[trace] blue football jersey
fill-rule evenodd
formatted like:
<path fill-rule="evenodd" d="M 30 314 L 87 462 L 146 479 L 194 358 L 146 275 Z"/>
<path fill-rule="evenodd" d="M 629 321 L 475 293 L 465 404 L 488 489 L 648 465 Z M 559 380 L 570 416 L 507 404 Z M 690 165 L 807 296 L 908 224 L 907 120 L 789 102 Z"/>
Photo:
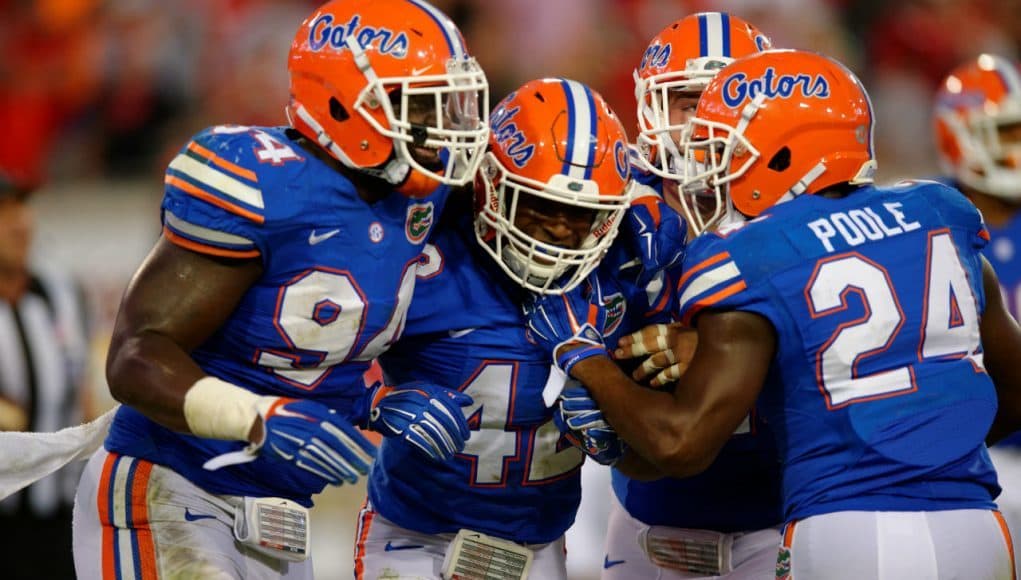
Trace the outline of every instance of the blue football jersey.
<path fill-rule="evenodd" d="M 990 240 L 983 253 L 994 269 L 997 275 L 1006 306 L 1015 319 L 1021 319 L 1021 212 L 1014 215 L 1007 223 L 999 227 L 988 226 Z M 1021 430 L 1000 441 L 997 445 L 1002 446 L 1021 447 Z"/>
<path fill-rule="evenodd" d="M 780 468 L 774 443 L 766 425 L 753 413 L 749 419 L 723 447 L 714 463 L 703 473 L 688 478 L 663 478 L 652 481 L 633 480 L 614 468 L 612 472 L 613 490 L 620 503 L 629 514 L 646 524 L 695 529 L 708 529 L 728 533 L 745 530 L 758 530 L 778 525 L 781 521 Z M 653 188 L 662 195 L 662 178 L 644 170 L 632 159 L 632 172 L 638 182 Z M 680 269 L 670 275 L 671 287 L 681 277 Z M 632 149 L 632 157 L 639 154 Z"/>
<path fill-rule="evenodd" d="M 214 256 L 259 258 L 265 271 L 260 279 L 251 287 L 219 330 L 191 354 L 205 372 L 258 393 L 312 399 L 347 415 L 365 391 L 361 376 L 373 360 L 399 337 L 412 294 L 422 251 L 436 214 L 442 211 L 449 189 L 443 187 L 429 198 L 411 199 L 395 193 L 371 205 L 362 200 L 349 180 L 301 147 L 288 129 L 218 126 L 196 135 L 168 165 L 162 206 L 163 236 L 180 246 Z M 197 438 L 170 431 L 127 406 L 120 408 L 105 446 L 111 451 L 132 455 L 172 468 L 208 491 L 226 494 L 287 497 L 310 505 L 310 495 L 323 489 L 322 480 L 300 470 L 286 469 L 263 459 L 213 472 L 202 470 L 204 460 L 242 447 L 245 443 Z"/>
<path fill-rule="evenodd" d="M 1021 213 L 1016 213 L 1007 223 L 998 227 L 987 224 L 990 240 L 982 252 L 994 269 L 997 275 L 1005 305 L 1016 321 L 1021 313 L 1021 242 Z M 1021 431 L 1018 431 L 997 443 L 997 446 L 1012 447 L 1021 447 Z M 954 178 L 945 177 L 938 180 L 959 189 L 960 185 Z"/>
<path fill-rule="evenodd" d="M 777 351 L 757 406 L 774 434 L 783 464 L 783 494 L 786 519 L 844 510 L 895 511 L 992 508 L 999 487 L 983 441 L 996 411 L 996 391 L 982 366 L 979 321 L 984 308 L 980 253 L 989 237 L 978 211 L 955 190 L 934 182 L 907 182 L 891 188 L 863 187 L 840 199 L 805 195 L 772 208 L 766 215 L 722 233 L 702 236 L 690 245 L 678 291 L 682 319 L 691 320 L 701 309 L 749 311 L 767 318 L 777 331 Z"/>
<path fill-rule="evenodd" d="M 524 294 L 477 246 L 469 220 L 463 218 L 455 227 L 440 227 L 426 253 L 426 266 L 421 268 L 403 338 L 379 359 L 389 384 L 425 380 L 460 390 L 473 397 L 475 403 L 464 410 L 473 431 L 464 452 L 448 463 L 433 462 L 400 439 L 384 440 L 369 479 L 369 498 L 377 512 L 400 526 L 423 533 L 448 533 L 467 528 L 518 542 L 543 543 L 557 539 L 572 525 L 580 498 L 580 468 L 584 456 L 579 450 L 559 442 L 560 434 L 541 398 L 551 370 L 550 356 L 525 338 Z M 608 315 L 605 336 L 608 345 L 653 320 L 650 304 L 664 302 L 660 296 L 627 281 L 636 279 L 639 271 L 626 243 L 614 243 L 598 270 Z"/>

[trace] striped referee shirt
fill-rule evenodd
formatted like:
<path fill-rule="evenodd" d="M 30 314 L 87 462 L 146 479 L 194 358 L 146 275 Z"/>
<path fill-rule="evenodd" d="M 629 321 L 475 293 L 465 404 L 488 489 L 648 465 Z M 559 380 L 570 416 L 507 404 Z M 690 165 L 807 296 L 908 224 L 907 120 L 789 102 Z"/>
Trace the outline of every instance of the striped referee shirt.
<path fill-rule="evenodd" d="M 26 293 L 13 305 L 0 300 L 0 394 L 25 409 L 30 419 L 28 431 L 54 431 L 83 422 L 82 394 L 89 351 L 85 306 L 80 288 L 66 276 L 33 273 Z M 76 462 L 0 502 L 0 516 L 49 517 L 73 505 L 75 491 L 82 468 L 81 462 Z"/>

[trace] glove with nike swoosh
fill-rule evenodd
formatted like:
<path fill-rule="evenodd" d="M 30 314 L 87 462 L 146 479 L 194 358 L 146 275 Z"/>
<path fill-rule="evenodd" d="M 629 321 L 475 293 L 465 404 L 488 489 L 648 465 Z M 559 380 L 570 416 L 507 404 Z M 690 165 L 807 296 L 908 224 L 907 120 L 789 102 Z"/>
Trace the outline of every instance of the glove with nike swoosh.
<path fill-rule="evenodd" d="M 387 437 L 399 437 L 433 460 L 442 461 L 448 460 L 463 450 L 470 433 L 467 421 L 461 408 L 473 404 L 472 398 L 464 393 L 424 381 L 414 381 L 396 386 L 388 386 L 377 382 L 362 401 L 362 410 L 359 414 L 365 426 Z"/>
<path fill-rule="evenodd" d="M 288 462 L 316 475 L 333 485 L 357 482 L 359 476 L 367 474 L 375 455 L 375 446 L 350 423 L 332 410 L 314 401 L 283 398 L 267 398 L 257 406 L 264 423 L 264 439 L 252 449 L 267 458 Z"/>

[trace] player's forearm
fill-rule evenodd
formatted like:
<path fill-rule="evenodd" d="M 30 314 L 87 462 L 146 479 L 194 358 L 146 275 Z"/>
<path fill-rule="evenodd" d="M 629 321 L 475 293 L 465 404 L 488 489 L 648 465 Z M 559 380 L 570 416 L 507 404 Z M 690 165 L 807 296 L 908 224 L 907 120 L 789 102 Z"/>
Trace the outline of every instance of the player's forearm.
<path fill-rule="evenodd" d="M 641 481 L 653 481 L 665 477 L 664 473 L 654 465 L 632 449 L 628 449 L 625 454 L 613 467 L 630 478 Z"/>
<path fill-rule="evenodd" d="M 141 332 L 118 340 L 116 336 L 110 348 L 106 371 L 110 391 L 115 399 L 134 408 L 151 419 L 175 431 L 189 432 L 183 411 L 185 394 L 191 386 L 206 375 L 187 353 L 168 338 L 153 332 Z"/>
<path fill-rule="evenodd" d="M 704 470 L 712 461 L 715 455 L 706 452 L 707 446 L 699 445 L 693 436 L 692 420 L 671 394 L 642 387 L 633 381 L 608 357 L 596 356 L 579 362 L 571 369 L 571 374 L 588 388 L 609 423 L 634 451 L 645 458 L 664 474 L 676 477 L 694 475 Z"/>

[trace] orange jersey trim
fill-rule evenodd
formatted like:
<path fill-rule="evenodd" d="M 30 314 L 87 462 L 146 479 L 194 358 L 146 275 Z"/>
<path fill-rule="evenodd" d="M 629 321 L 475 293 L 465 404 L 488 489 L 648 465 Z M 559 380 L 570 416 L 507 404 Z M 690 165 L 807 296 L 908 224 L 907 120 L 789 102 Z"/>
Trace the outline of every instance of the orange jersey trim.
<path fill-rule="evenodd" d="M 668 288 L 664 288 L 662 295 L 650 311 L 646 312 L 644 316 L 647 317 L 651 317 L 660 313 L 667 307 L 669 299 L 672 295 Z"/>
<path fill-rule="evenodd" d="M 375 516 L 375 512 L 368 509 L 368 500 L 363 503 L 362 510 L 363 514 L 360 524 L 360 532 L 357 539 L 355 561 L 355 576 L 356 580 L 364 580 L 365 568 L 364 559 L 366 555 L 366 544 L 372 523 Z"/>
<path fill-rule="evenodd" d="M 257 182 L 257 175 L 252 171 L 244 168 L 222 158 L 197 143 L 193 142 L 188 145 L 188 150 L 193 152 L 211 162 L 219 167 L 248 180 L 253 182 Z"/>
<path fill-rule="evenodd" d="M 703 309 L 719 302 L 747 288 L 747 285 L 743 279 L 702 299 L 695 302 L 684 317 L 685 324 L 689 324 L 694 315 Z"/>
<path fill-rule="evenodd" d="M 723 251 L 710 257 L 695 265 L 682 275 L 677 285 L 678 289 L 684 286 L 691 277 L 698 272 L 724 260 L 729 258 L 729 252 Z"/>
<path fill-rule="evenodd" d="M 1014 547 L 1010 530 L 1001 512 L 994 510 L 993 514 L 999 526 L 1004 537 L 1005 542 L 1010 554 L 1011 564 L 1012 580 L 1017 580 L 1015 562 Z"/>
<path fill-rule="evenodd" d="M 115 566 L 114 541 L 116 532 L 109 507 L 109 495 L 114 473 L 114 468 L 119 455 L 115 453 L 108 453 L 103 466 L 97 496 L 97 506 L 99 519 L 102 529 L 101 552 L 103 579 L 113 579 L 117 577 Z"/>
<path fill-rule="evenodd" d="M 185 238 L 175 233 L 168 228 L 164 226 L 163 231 L 164 236 L 174 244 L 189 250 L 203 254 L 233 258 L 252 258 L 260 256 L 261 252 L 257 249 L 247 250 L 230 250 L 210 245 L 203 244 Z"/>
<path fill-rule="evenodd" d="M 229 202 L 194 185 L 175 176 L 167 175 L 164 180 L 165 184 L 171 185 L 178 188 L 192 196 L 224 209 L 231 213 L 243 217 L 261 225 L 265 222 L 265 218 L 261 215 Z"/>
<path fill-rule="evenodd" d="M 147 502 L 147 490 L 153 464 L 143 460 L 137 460 L 137 465 L 131 491 L 132 509 L 132 522 L 128 522 L 137 538 L 140 568 L 137 572 L 142 580 L 158 580 L 155 546 L 149 523 L 149 518 Z"/>
<path fill-rule="evenodd" d="M 783 534 L 783 541 L 782 546 L 788 549 L 792 547 L 793 540 L 795 528 L 798 520 L 793 520 L 785 526 Z"/>

